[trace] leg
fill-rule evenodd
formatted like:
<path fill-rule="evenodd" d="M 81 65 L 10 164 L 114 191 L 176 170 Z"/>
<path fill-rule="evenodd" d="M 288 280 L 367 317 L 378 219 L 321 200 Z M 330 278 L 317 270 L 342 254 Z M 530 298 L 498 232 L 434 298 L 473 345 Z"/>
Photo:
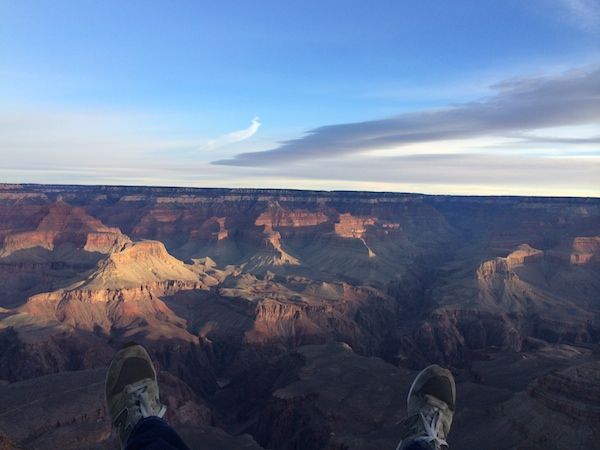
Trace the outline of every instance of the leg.
<path fill-rule="evenodd" d="M 125 446 L 125 450 L 189 450 L 187 446 L 172 428 L 162 419 L 158 417 L 148 417 L 140 420 L 134 428 Z"/>
<path fill-rule="evenodd" d="M 434 448 L 430 445 L 426 443 L 422 442 L 415 442 L 411 443 L 406 443 L 408 444 L 400 449 L 402 450 L 434 450 Z"/>
<path fill-rule="evenodd" d="M 451 372 L 436 365 L 432 365 L 426 368 L 418 374 L 413 383 L 409 392 L 407 402 L 407 409 L 408 417 L 401 424 L 400 434 L 402 438 L 396 450 L 440 450 L 449 448 L 446 439 L 451 427 L 455 407 L 456 391 L 454 380 Z"/>
<path fill-rule="evenodd" d="M 112 423 L 118 434 L 122 447 L 128 450 L 156 449 L 177 450 L 188 450 L 188 448 L 174 431 L 162 418 L 166 411 L 166 407 L 160 403 L 156 372 L 148 354 L 142 346 L 130 343 L 116 354 L 108 370 L 105 387 L 107 407 Z"/>

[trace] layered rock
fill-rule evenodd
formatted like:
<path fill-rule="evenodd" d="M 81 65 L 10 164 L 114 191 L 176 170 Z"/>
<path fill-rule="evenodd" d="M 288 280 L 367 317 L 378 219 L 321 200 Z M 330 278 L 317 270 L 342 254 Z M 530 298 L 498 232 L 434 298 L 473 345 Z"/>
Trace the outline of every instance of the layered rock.
<path fill-rule="evenodd" d="M 38 294 L 30 298 L 21 311 L 35 316 L 58 321 L 79 330 L 94 332 L 101 331 L 107 335 L 116 330 L 125 330 L 142 332 L 150 336 L 195 340 L 186 330 L 186 322 L 171 311 L 160 298 L 173 295 L 182 290 L 204 289 L 207 285 L 200 281 L 200 275 L 193 266 L 189 266 L 169 255 L 162 243 L 155 241 L 145 241 L 126 244 L 121 250 L 111 253 L 86 280 L 54 292 Z M 209 283 L 213 281 L 211 277 L 205 277 L 205 281 Z"/>
<path fill-rule="evenodd" d="M 119 445 L 114 434 L 106 408 L 104 397 L 104 383 L 106 376 L 106 367 L 97 369 L 85 370 L 49 375 L 0 387 L 3 403 L 0 409 L 0 429 L 6 428 L 12 441 L 26 444 L 22 448 L 49 449 L 98 449 L 115 448 Z M 213 421 L 213 415 L 206 403 L 201 399 L 182 381 L 166 372 L 160 372 L 161 401 L 167 406 L 167 419 L 175 428 L 186 427 L 202 428 L 206 434 L 211 435 L 210 425 Z M 199 441 L 200 448 L 207 449 Z"/>
<path fill-rule="evenodd" d="M 293 353 L 274 358 L 259 366 L 250 368 L 245 378 L 237 378 L 217 397 L 217 401 L 232 411 L 246 423 L 246 431 L 251 432 L 259 443 L 267 448 L 290 449 L 294 448 L 351 449 L 369 449 L 394 448 L 399 442 L 397 424 L 405 415 L 405 396 L 410 383 L 410 374 L 376 358 L 368 358 L 355 354 L 347 344 L 339 343 L 300 347 Z M 243 402 L 242 397 L 251 400 Z"/>
<path fill-rule="evenodd" d="M 492 417 L 487 419 L 489 432 L 500 427 L 508 430 L 506 436 L 511 438 L 509 442 L 505 441 L 503 446 L 493 445 L 492 449 L 518 448 L 541 449 L 550 446 L 557 449 L 582 448 L 595 448 L 599 430 L 598 424 L 598 361 L 580 362 L 577 357 L 564 361 L 562 367 L 553 367 L 547 363 L 558 356 L 548 354 L 544 359 L 524 354 L 519 361 L 514 361 L 520 373 L 532 372 L 532 367 L 527 367 L 528 360 L 537 367 L 538 374 L 525 390 L 516 393 L 510 400 L 502 403 Z M 553 353 L 558 354 L 562 353 L 561 348 L 553 348 Z M 576 349 L 571 349 L 571 353 L 577 353 Z M 508 370 L 501 368 L 505 375 Z M 528 379 L 521 375 L 523 382 Z M 505 384 L 510 383 L 510 377 Z"/>
<path fill-rule="evenodd" d="M 600 398 L 600 361 L 596 361 L 579 365 L 555 372 L 539 378 L 530 386 L 529 391 L 530 395 L 552 410 L 558 411 L 579 420 L 597 423 L 600 419 L 600 403 L 596 400 Z"/>
<path fill-rule="evenodd" d="M 287 252 L 284 248 L 281 242 L 281 234 L 276 231 L 269 231 L 265 230 L 263 233 L 263 240 L 260 250 L 249 259 L 244 265 L 245 270 L 253 272 L 263 272 L 266 270 L 278 268 L 284 266 L 295 266 L 300 265 L 300 260 Z"/>
<path fill-rule="evenodd" d="M 250 302 L 251 309 L 246 312 L 252 318 L 243 338 L 245 343 L 252 345 L 282 346 L 292 348 L 299 345 L 314 343 L 322 343 L 332 339 L 346 341 L 362 353 L 372 354 L 378 352 L 378 341 L 396 315 L 396 309 L 392 298 L 373 289 L 364 287 L 357 287 L 344 283 L 323 283 L 316 291 L 308 280 L 293 278 L 286 282 L 283 278 L 280 282 L 273 281 L 266 277 L 262 280 L 246 275 L 227 278 L 218 292 L 222 297 L 240 298 Z"/>
<path fill-rule="evenodd" d="M 121 249 L 112 253 L 100 263 L 97 270 L 83 283 L 77 286 L 80 289 L 93 290 L 142 286 L 152 283 L 160 283 L 175 280 L 180 282 L 184 281 L 193 284 L 198 282 L 199 276 L 192 267 L 185 264 L 168 253 L 163 243 L 156 241 L 142 241 L 124 245 Z"/>
<path fill-rule="evenodd" d="M 485 282 L 497 275 L 505 276 L 516 268 L 525 264 L 528 263 L 540 260 L 544 257 L 544 252 L 533 248 L 527 244 L 522 244 L 515 250 L 510 253 L 505 257 L 497 257 L 492 260 L 484 261 L 477 270 L 477 279 Z"/>
<path fill-rule="evenodd" d="M 349 213 L 339 214 L 338 222 L 334 226 L 334 231 L 336 235 L 345 238 L 359 239 L 363 244 L 369 258 L 374 258 L 376 255 L 374 251 L 368 246 L 365 240 L 365 236 L 367 231 L 367 227 L 376 224 L 376 219 L 369 217 L 356 217 Z"/>
<path fill-rule="evenodd" d="M 587 304 L 579 301 L 580 294 L 577 290 L 565 295 L 552 288 L 553 278 L 548 278 L 547 271 L 561 269 L 545 260 L 546 253 L 523 243 L 506 256 L 485 261 L 477 267 L 472 285 L 460 277 L 450 278 L 451 282 L 443 285 L 431 295 L 440 302 L 417 331 L 400 339 L 399 360 L 410 366 L 419 362 L 419 355 L 429 355 L 424 358 L 434 358 L 439 362 L 461 364 L 475 357 L 482 357 L 491 350 L 515 352 L 521 351 L 528 337 L 534 337 L 550 342 L 566 342 L 586 345 L 594 341 L 600 330 L 594 323 L 594 313 L 587 310 Z"/>
<path fill-rule="evenodd" d="M 128 238 L 121 233 L 119 229 L 105 226 L 102 222 L 88 215 L 83 209 L 71 207 L 62 201 L 58 201 L 49 207 L 47 215 L 43 218 L 34 231 L 21 232 L 6 236 L 4 240 L 4 245 L 0 253 L 0 257 L 6 257 L 18 251 L 38 247 L 51 251 L 60 244 L 67 243 L 91 252 L 107 253 L 125 243 L 130 242 Z"/>
<path fill-rule="evenodd" d="M 199 289 L 203 286 L 199 282 L 168 281 L 151 283 L 133 288 L 91 289 L 77 289 L 38 294 L 30 298 L 20 310 L 36 317 L 56 320 L 76 329 L 108 335 L 119 330 L 129 330 L 130 333 L 141 332 L 149 336 L 195 340 L 186 330 L 186 322 L 173 313 L 160 298 L 171 295 L 183 290 Z"/>
<path fill-rule="evenodd" d="M 395 357 L 400 364 L 404 366 L 417 368 L 431 361 L 446 365 L 463 365 L 474 358 L 484 357 L 492 348 L 496 351 L 514 352 L 521 351 L 526 332 L 523 328 L 523 321 L 521 317 L 514 315 L 499 315 L 473 310 L 465 310 L 441 309 L 436 311 L 409 336 L 403 336 L 400 340 L 397 353 Z"/>
<path fill-rule="evenodd" d="M 229 238 L 229 231 L 226 227 L 226 217 L 212 217 L 203 222 L 200 228 L 191 232 L 190 237 L 190 241 L 205 240 L 221 241 Z"/>
<path fill-rule="evenodd" d="M 278 255 L 274 261 L 274 265 L 281 265 L 285 264 L 294 265 L 299 265 L 300 263 L 298 259 L 292 256 L 285 251 L 282 246 L 281 240 L 281 236 L 279 232 L 267 232 L 265 238 L 265 244 L 273 249 Z"/>
<path fill-rule="evenodd" d="M 109 363 L 114 351 L 103 339 L 85 332 L 78 332 L 61 325 L 54 320 L 43 319 L 24 313 L 20 313 L 0 321 L 0 380 L 6 380 L 12 382 L 34 378 L 53 373 L 91 368 L 102 367 Z"/>
<path fill-rule="evenodd" d="M 54 232 L 34 231 L 32 232 L 25 232 L 7 236 L 4 240 L 4 244 L 0 254 L 1 258 L 7 256 L 19 250 L 35 247 L 40 247 L 47 250 L 52 250 L 54 247 L 54 240 L 56 233 Z"/>
<path fill-rule="evenodd" d="M 87 234 L 86 241 L 83 249 L 88 252 L 96 252 L 106 254 L 110 253 L 113 250 L 119 249 L 126 245 L 131 241 L 119 232 L 107 231 L 95 231 Z"/>
<path fill-rule="evenodd" d="M 572 247 L 572 252 L 570 256 L 570 260 L 571 264 L 579 265 L 583 265 L 598 261 L 600 253 L 600 239 L 599 235 L 594 237 L 577 237 L 573 240 Z"/>
<path fill-rule="evenodd" d="M 255 226 L 265 226 L 265 230 L 271 230 L 275 228 L 283 228 L 288 227 L 292 228 L 313 227 L 330 221 L 325 213 L 321 211 L 295 210 L 289 210 L 283 208 L 277 203 L 266 211 L 262 212 L 255 221 Z"/>
<path fill-rule="evenodd" d="M 577 441 L 577 431 L 594 429 L 585 396 L 596 395 L 591 383 L 562 372 L 600 339 L 597 234 L 600 224 L 600 201 L 593 199 L 427 196 L 406 194 L 299 191 L 67 186 L 0 186 L 0 213 L 0 234 L 11 253 L 0 261 L 0 350 L 0 378 L 12 381 L 105 365 L 122 342 L 132 339 L 146 344 L 159 368 L 185 383 L 167 394 L 170 409 L 179 413 L 182 424 L 189 417 L 189 436 L 204 426 L 193 422 L 206 417 L 192 396 L 206 397 L 217 412 L 209 418 L 233 433 L 247 431 L 270 448 L 392 448 L 396 443 L 397 404 L 403 406 L 410 380 L 394 381 L 394 374 L 408 372 L 357 354 L 379 356 L 404 367 L 419 369 L 434 361 L 455 367 L 462 397 L 455 430 L 463 430 L 460 448 L 540 448 L 540 442 L 561 442 L 555 448 L 568 448 L 558 434 L 590 449 L 594 440 Z M 42 427 L 29 434 L 33 442 L 50 443 L 57 431 Z M 82 440 L 81 429 L 94 429 L 89 421 L 75 421 L 72 428 L 62 427 L 66 435 Z M 195 442 L 223 441 L 237 448 L 244 439 L 227 440 L 227 434 L 206 434 Z M 564 343 L 574 346 L 562 362 L 552 359 Z M 132 243 L 120 238 L 117 228 L 145 242 Z M 304 344 L 325 344 L 321 349 L 297 349 Z M 77 448 L 94 448 L 83 439 Z M 65 207 L 59 196 L 77 207 Z M 490 443 L 489 435 L 505 436 Z"/>
<path fill-rule="evenodd" d="M 518 266 L 526 264 L 530 262 L 541 260 L 544 256 L 544 252 L 540 250 L 533 248 L 527 244 L 523 244 L 518 246 L 516 250 L 512 252 L 506 257 L 506 261 L 508 269 L 511 270 Z"/>
<path fill-rule="evenodd" d="M 368 217 L 356 217 L 349 213 L 344 213 L 339 215 L 338 221 L 335 225 L 334 230 L 337 235 L 346 238 L 354 238 L 363 239 L 367 230 L 367 226 L 374 225 L 376 221 L 374 218 Z"/>
<path fill-rule="evenodd" d="M 525 300 L 534 298 L 536 294 L 535 290 L 526 282 L 522 280 L 516 270 L 526 264 L 541 260 L 544 256 L 544 252 L 533 248 L 525 243 L 505 257 L 498 257 L 484 262 L 477 268 L 476 279 L 478 286 L 478 296 L 481 302 L 488 305 L 501 305 L 508 312 L 521 312 L 526 308 Z"/>
<path fill-rule="evenodd" d="M 225 227 L 225 222 L 226 218 L 222 217 L 216 219 L 219 226 L 219 230 L 216 232 L 216 236 L 215 236 L 217 241 L 220 241 L 228 238 L 229 234 L 228 230 Z"/>
<path fill-rule="evenodd" d="M 42 292 L 56 289 L 73 283 L 73 279 L 80 279 L 86 277 L 104 255 L 119 250 L 130 242 L 129 238 L 121 233 L 118 228 L 105 226 L 102 222 L 87 214 L 83 209 L 70 206 L 60 200 L 48 206 L 34 231 L 23 231 L 10 234 L 5 237 L 3 247 L 0 251 L 0 282 L 3 286 L 5 301 L 0 295 L 0 304 L 7 306 L 15 306 L 21 304 L 29 296 Z M 36 226 L 28 222 L 28 226 Z"/>

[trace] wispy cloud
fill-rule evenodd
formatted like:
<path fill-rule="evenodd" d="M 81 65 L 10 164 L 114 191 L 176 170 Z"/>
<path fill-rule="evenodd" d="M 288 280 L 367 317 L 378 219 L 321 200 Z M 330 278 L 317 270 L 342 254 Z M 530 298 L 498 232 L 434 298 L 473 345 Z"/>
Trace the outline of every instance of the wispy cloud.
<path fill-rule="evenodd" d="M 148 124 L 148 117 L 133 118 L 126 114 L 57 114 L 18 115 L 0 112 L 0 180 L 7 182 L 130 184 L 229 187 L 260 187 L 283 188 L 378 190 L 455 194 L 600 195 L 600 152 L 573 155 L 570 135 L 587 141 L 590 149 L 596 148 L 596 127 L 554 130 L 555 134 L 517 135 L 503 141 L 501 149 L 491 146 L 496 140 L 485 141 L 469 140 L 473 147 L 466 150 L 461 141 L 445 141 L 439 146 L 444 153 L 415 153 L 418 146 L 405 147 L 414 154 L 388 156 L 375 153 L 349 155 L 316 160 L 307 160 L 299 164 L 283 164 L 248 168 L 223 165 L 211 166 L 205 159 L 175 151 L 180 145 L 150 134 L 152 127 L 133 134 L 126 131 L 134 124 Z M 512 151 L 505 146 L 516 140 L 536 148 L 549 139 L 554 143 L 564 141 L 565 154 L 544 152 L 524 154 L 521 148 Z M 185 146 L 198 144 L 192 136 Z M 430 146 L 422 145 L 420 150 L 426 152 Z M 121 130 L 124 123 L 130 124 Z"/>
<path fill-rule="evenodd" d="M 510 134 L 545 128 L 592 123 L 600 123 L 600 67 L 588 69 L 574 70 L 558 75 L 507 80 L 492 86 L 496 94 L 478 101 L 450 106 L 446 108 L 407 113 L 394 117 L 376 120 L 325 126 L 312 130 L 304 137 L 283 142 L 279 147 L 268 151 L 242 153 L 231 159 L 215 161 L 218 165 L 253 166 L 277 165 L 290 162 L 362 153 L 370 150 L 394 148 L 409 144 Z"/>
<path fill-rule="evenodd" d="M 521 139 L 514 144 L 521 145 L 524 143 L 557 144 L 600 144 L 600 136 L 582 137 L 572 137 L 550 136 L 519 135 L 521 136 L 514 136 Z"/>
<path fill-rule="evenodd" d="M 568 13 L 566 19 L 574 25 L 585 31 L 600 32 L 600 1 L 596 0 L 559 0 L 563 7 Z"/>
<path fill-rule="evenodd" d="M 250 126 L 244 129 L 232 132 L 211 140 L 201 147 L 202 150 L 212 150 L 236 143 L 246 140 L 256 134 L 261 125 L 260 118 L 256 117 L 252 119 Z"/>
<path fill-rule="evenodd" d="M 164 134 L 156 124 L 181 122 L 171 117 L 125 110 L 95 111 L 38 110 L 34 111 L 0 108 L 0 181 L 11 182 L 129 184 L 240 187 L 379 190 L 453 194 L 600 195 L 600 160 L 598 108 L 599 95 L 592 85 L 595 79 L 592 70 L 567 73 L 561 76 L 504 82 L 496 86 L 496 95 L 478 102 L 461 104 L 442 109 L 408 114 L 380 121 L 334 126 L 332 131 L 317 131 L 313 141 L 303 142 L 291 155 L 298 164 L 286 164 L 287 159 L 276 152 L 262 153 L 251 169 L 234 165 L 209 165 L 216 152 L 198 152 L 198 139 L 196 133 Z M 380 140 L 377 149 L 389 144 L 390 150 L 371 151 L 369 140 Z M 241 139 L 253 131 L 241 130 Z M 244 144 L 258 148 L 256 140 Z M 574 121 L 574 126 L 555 127 Z M 188 119 L 195 124 L 195 116 Z M 596 124 L 579 125 L 591 121 Z"/>

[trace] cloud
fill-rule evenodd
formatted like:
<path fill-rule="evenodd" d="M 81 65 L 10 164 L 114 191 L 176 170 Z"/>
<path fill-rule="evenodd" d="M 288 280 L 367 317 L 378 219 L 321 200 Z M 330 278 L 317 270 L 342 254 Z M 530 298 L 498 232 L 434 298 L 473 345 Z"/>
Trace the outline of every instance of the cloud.
<path fill-rule="evenodd" d="M 503 189 L 517 186 L 553 188 L 584 187 L 599 192 L 600 187 L 597 181 L 600 170 L 600 157 L 595 156 L 574 158 L 568 157 L 527 156 L 493 154 L 462 154 L 428 154 L 387 157 L 376 157 L 358 156 L 335 162 L 335 167 L 331 164 L 311 164 L 310 168 L 294 165 L 282 170 L 281 174 L 306 178 L 353 181 L 394 183 L 399 182 L 411 185 L 419 184 L 434 187 L 440 185 L 458 187 L 477 185 L 481 186 L 496 187 L 500 193 Z"/>
<path fill-rule="evenodd" d="M 203 147 L 202 145 L 202 150 L 212 150 L 232 144 L 243 141 L 251 137 L 256 134 L 261 125 L 261 123 L 258 117 L 253 118 L 249 127 L 245 129 L 240 130 L 229 133 L 212 140 L 208 141 Z"/>
<path fill-rule="evenodd" d="M 0 112 L 0 180 L 10 182 L 123 184 L 181 186 L 377 190 L 453 194 L 476 194 L 569 195 L 600 196 L 600 152 L 596 151 L 597 127 L 580 127 L 539 131 L 540 135 L 513 136 L 502 141 L 503 148 L 494 147 L 495 140 L 447 141 L 438 146 L 446 153 L 423 154 L 437 149 L 428 145 L 421 146 L 419 154 L 385 156 L 387 152 L 374 152 L 303 161 L 299 164 L 283 164 L 249 168 L 223 165 L 211 166 L 205 159 L 175 151 L 183 144 L 152 134 L 154 120 L 149 121 L 147 116 L 133 117 L 128 113 L 93 114 L 48 112 L 43 114 L 4 114 Z M 576 155 L 562 151 L 524 154 L 521 147 L 514 153 L 507 146 L 517 139 L 523 143 L 527 140 L 569 140 L 571 135 L 589 142 L 590 153 Z M 198 144 L 194 135 L 183 143 L 186 149 Z M 571 149 L 572 142 L 564 142 L 564 149 Z M 542 144 L 531 142 L 533 150 Z M 412 153 L 418 146 L 412 146 L 407 148 Z M 135 125 L 136 133 L 128 132 Z"/>
<path fill-rule="evenodd" d="M 551 136 L 541 136 L 523 135 L 515 136 L 520 138 L 520 141 L 515 142 L 516 145 L 521 145 L 524 143 L 556 144 L 577 144 L 575 145 L 584 144 L 600 144 L 600 136 L 582 137 L 573 137 Z"/>
<path fill-rule="evenodd" d="M 426 154 L 391 157 L 353 156 L 332 164 L 317 162 L 305 165 L 288 165 L 275 171 L 262 166 L 249 171 L 229 166 L 210 167 L 206 163 L 166 160 L 154 163 L 145 162 L 138 167 L 130 168 L 95 166 L 88 167 L 44 164 L 14 169 L 0 166 L 0 178 L 9 182 L 48 182 L 61 183 L 67 177 L 71 183 L 85 183 L 216 187 L 371 190 L 418 192 L 434 194 L 507 195 L 600 196 L 600 186 L 597 181 L 600 170 L 600 157 L 540 157 L 493 154 L 454 154 L 450 155 Z"/>
<path fill-rule="evenodd" d="M 312 130 L 303 137 L 283 142 L 275 149 L 259 152 L 249 152 L 240 154 L 231 159 L 215 161 L 216 165 L 257 166 L 278 165 L 291 162 L 341 156 L 366 152 L 370 150 L 395 148 L 407 144 L 502 135 L 525 132 L 538 129 L 600 122 L 600 67 L 590 69 L 574 70 L 559 75 L 506 80 L 491 87 L 496 94 L 478 101 L 450 106 L 446 108 L 407 113 L 390 118 L 368 121 L 324 126 Z"/>
<path fill-rule="evenodd" d="M 579 28 L 585 31 L 595 32 L 600 31 L 600 2 L 597 0 L 558 0 L 568 12 L 566 19 Z"/>

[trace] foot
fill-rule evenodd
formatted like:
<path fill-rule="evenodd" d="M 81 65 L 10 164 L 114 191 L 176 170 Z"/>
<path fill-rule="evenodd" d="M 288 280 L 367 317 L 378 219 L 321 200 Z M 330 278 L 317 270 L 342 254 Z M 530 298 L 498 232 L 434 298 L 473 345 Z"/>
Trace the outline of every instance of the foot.
<path fill-rule="evenodd" d="M 142 346 L 135 344 L 129 344 L 117 353 L 112 361 L 107 374 L 105 386 L 108 411 L 113 425 L 117 431 L 121 444 L 125 445 L 133 429 L 140 419 L 153 416 L 163 417 L 166 407 L 160 403 L 156 372 L 148 354 Z"/>
<path fill-rule="evenodd" d="M 449 448 L 446 439 L 452 423 L 456 398 L 456 391 L 454 379 L 450 371 L 436 365 L 431 365 L 420 372 L 415 379 L 408 394 L 407 405 L 408 418 L 401 423 L 401 433 L 402 439 L 396 450 L 404 449 L 413 444 L 426 444 L 432 449 L 438 450 Z"/>

